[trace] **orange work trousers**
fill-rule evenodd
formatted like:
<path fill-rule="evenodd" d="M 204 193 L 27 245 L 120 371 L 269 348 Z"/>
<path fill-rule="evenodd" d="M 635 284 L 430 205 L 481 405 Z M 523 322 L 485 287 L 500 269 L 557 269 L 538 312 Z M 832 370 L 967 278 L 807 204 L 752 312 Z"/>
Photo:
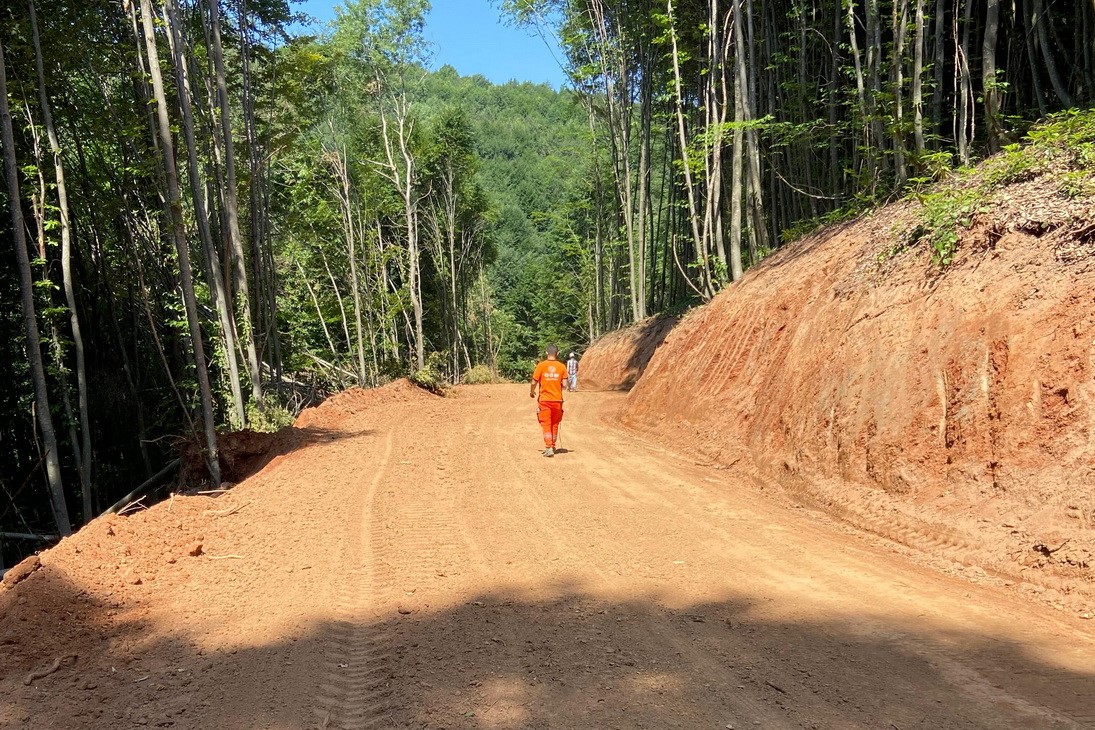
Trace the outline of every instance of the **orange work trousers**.
<path fill-rule="evenodd" d="M 549 448 L 555 448 L 558 440 L 559 426 L 563 417 L 563 403 L 559 401 L 539 401 L 538 420 L 542 427 L 545 446 Z"/>

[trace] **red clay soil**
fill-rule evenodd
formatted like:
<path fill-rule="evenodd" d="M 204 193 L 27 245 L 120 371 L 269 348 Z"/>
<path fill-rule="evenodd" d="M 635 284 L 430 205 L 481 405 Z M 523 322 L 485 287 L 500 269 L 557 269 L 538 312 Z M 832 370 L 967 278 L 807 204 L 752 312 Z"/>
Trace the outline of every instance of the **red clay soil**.
<path fill-rule="evenodd" d="M 309 456 L 326 444 L 354 434 L 343 428 L 345 421 L 365 409 L 380 410 L 391 405 L 435 399 L 403 379 L 376 390 L 350 389 L 301 414 L 293 426 L 274 434 L 229 434 L 222 462 L 241 473 L 264 466 L 262 474 L 224 493 L 176 497 L 128 516 L 104 515 L 41 555 L 28 558 L 7 573 L 0 588 L 0 686 L 9 703 L 0 702 L 0 728 L 47 727 L 115 728 L 145 726 L 220 727 L 214 719 L 198 720 L 224 691 L 213 666 L 230 662 L 239 642 L 278 637 L 285 629 L 269 625 L 270 606 L 280 603 L 280 581 L 293 581 L 293 556 L 307 539 L 277 525 L 310 514 L 308 481 L 287 488 L 282 476 L 287 463 L 309 463 Z M 236 566 L 243 561 L 255 565 L 256 551 L 276 566 L 280 576 L 257 575 Z M 243 692 L 239 709 L 241 717 L 257 717 L 271 711 Z M 53 707 L 42 707 L 43 685 L 63 697 Z M 259 586 L 259 596 L 241 600 L 239 596 Z M 239 727 L 259 727 L 244 721 Z"/>
<path fill-rule="evenodd" d="M 295 446 L 225 494 L 175 498 L 131 515 L 103 517 L 9 574 L 0 590 L 0 727 L 26 730 L 158 727 L 184 730 L 447 728 L 451 730 L 583 728 L 946 729 L 1081 728 L 1095 724 L 1095 623 L 1029 602 L 992 577 L 933 570 L 884 542 L 780 499 L 743 468 L 715 470 L 610 426 L 625 397 L 617 393 L 570 393 L 562 433 L 564 451 L 550 460 L 541 456 L 535 410 L 524 385 L 475 386 L 441 399 L 400 383 L 373 391 L 345 393 L 302 415 L 291 433 Z"/>
<path fill-rule="evenodd" d="M 655 352 L 678 322 L 678 317 L 662 315 L 648 318 L 631 327 L 608 333 L 597 340 L 583 355 L 580 365 L 579 388 L 591 390 L 629 390 L 637 383 Z"/>
<path fill-rule="evenodd" d="M 273 433 L 256 432 L 248 429 L 218 434 L 217 441 L 222 482 L 233 485 L 258 472 L 276 457 L 294 450 L 307 440 L 307 430 L 313 423 L 322 423 L 327 427 L 335 427 L 348 417 L 380 402 L 395 402 L 417 397 L 420 390 L 404 377 L 378 389 L 366 389 L 354 388 L 331 396 L 315 407 L 304 410 L 292 426 Z M 202 449 L 192 443 L 182 450 L 180 472 L 177 482 L 184 485 L 208 483 L 210 477 Z"/>
<path fill-rule="evenodd" d="M 917 205 L 898 203 L 858 222 L 833 228 L 777 253 L 707 305 L 689 314 L 670 334 L 631 393 L 623 419 L 630 426 L 690 448 L 722 466 L 747 461 L 806 503 L 821 507 L 854 525 L 953 561 L 974 565 L 1017 582 L 1051 603 L 1081 610 L 1095 587 L 1095 317 L 1095 202 L 1065 197 L 1048 178 L 1004 188 L 978 215 L 960 243 L 960 256 L 945 270 L 933 265 L 924 245 L 901 251 L 899 240 L 916 223 Z"/>

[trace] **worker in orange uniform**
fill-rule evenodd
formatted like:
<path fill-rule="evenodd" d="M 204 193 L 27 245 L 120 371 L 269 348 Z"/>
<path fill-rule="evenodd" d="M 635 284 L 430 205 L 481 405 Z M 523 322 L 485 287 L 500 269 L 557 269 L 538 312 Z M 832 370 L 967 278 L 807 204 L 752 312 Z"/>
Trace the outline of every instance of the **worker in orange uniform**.
<path fill-rule="evenodd" d="M 563 415 L 563 385 L 567 377 L 566 364 L 558 360 L 559 348 L 555 345 L 549 345 L 546 350 L 546 359 L 537 365 L 532 376 L 530 397 L 535 399 L 539 388 L 538 406 L 539 404 L 538 419 L 541 425 L 546 448 L 542 454 L 546 457 L 553 457 L 557 447 L 559 428 Z"/>

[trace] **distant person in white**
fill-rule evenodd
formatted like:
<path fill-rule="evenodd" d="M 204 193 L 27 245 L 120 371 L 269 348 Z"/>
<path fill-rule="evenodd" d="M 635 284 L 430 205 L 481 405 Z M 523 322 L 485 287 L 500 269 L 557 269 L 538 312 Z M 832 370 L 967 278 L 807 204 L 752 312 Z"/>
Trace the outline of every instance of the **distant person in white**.
<path fill-rule="evenodd" d="M 578 388 L 578 360 L 574 352 L 570 352 L 567 363 L 568 383 L 568 390 L 572 392 L 576 392 Z"/>

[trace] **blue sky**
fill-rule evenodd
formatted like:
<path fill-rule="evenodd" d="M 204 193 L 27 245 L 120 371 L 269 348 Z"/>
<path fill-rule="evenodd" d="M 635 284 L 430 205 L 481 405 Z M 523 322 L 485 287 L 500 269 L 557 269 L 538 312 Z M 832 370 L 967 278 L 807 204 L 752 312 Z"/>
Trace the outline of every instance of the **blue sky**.
<path fill-rule="evenodd" d="M 565 76 L 558 63 L 565 58 L 550 34 L 547 42 L 532 30 L 506 25 L 495 0 L 433 0 L 432 9 L 427 19 L 425 36 L 432 46 L 433 68 L 451 64 L 461 75 L 481 74 L 493 82 L 502 83 L 514 79 L 521 81 L 546 82 L 557 88 L 565 82 Z M 325 23 L 333 19 L 335 6 L 340 4 L 339 0 L 304 0 L 295 7 Z"/>

